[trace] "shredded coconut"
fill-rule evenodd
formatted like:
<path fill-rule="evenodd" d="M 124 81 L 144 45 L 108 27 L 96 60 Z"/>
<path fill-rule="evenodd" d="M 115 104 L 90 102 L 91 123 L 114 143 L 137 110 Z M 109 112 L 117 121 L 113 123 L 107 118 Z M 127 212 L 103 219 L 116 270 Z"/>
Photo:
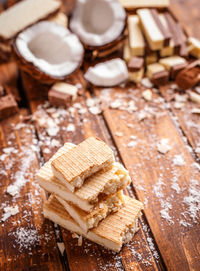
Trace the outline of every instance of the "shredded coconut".
<path fill-rule="evenodd" d="M 173 164 L 176 166 L 181 166 L 185 165 L 185 162 L 182 156 L 180 155 L 175 155 L 173 159 Z"/>
<path fill-rule="evenodd" d="M 157 149 L 160 153 L 165 154 L 171 149 L 171 146 L 169 144 L 169 140 L 165 138 L 164 138 L 162 139 L 161 139 L 157 146 Z"/>
<path fill-rule="evenodd" d="M 17 204 L 15 207 L 8 206 L 3 209 L 4 211 L 4 213 L 1 219 L 1 221 L 5 221 L 10 217 L 18 213 L 19 213 L 19 209 Z"/>

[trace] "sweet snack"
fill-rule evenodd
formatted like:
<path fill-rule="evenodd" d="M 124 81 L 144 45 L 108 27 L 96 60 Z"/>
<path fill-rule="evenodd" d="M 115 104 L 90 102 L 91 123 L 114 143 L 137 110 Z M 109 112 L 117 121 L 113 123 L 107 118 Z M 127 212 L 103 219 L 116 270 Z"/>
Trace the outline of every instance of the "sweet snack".
<path fill-rule="evenodd" d="M 146 48 L 145 41 L 141 28 L 140 29 L 139 19 L 137 15 L 131 15 L 128 17 L 128 21 L 129 39 L 129 47 L 130 45 L 131 56 L 144 56 L 145 52 L 145 46 Z"/>
<path fill-rule="evenodd" d="M 56 14 L 59 10 L 61 3 L 55 0 L 24 0 L 17 3 L 5 11 L 1 12 L 0 17 L 0 26 L 1 24 L 0 33 L 0 57 L 2 61 L 8 61 L 11 57 L 12 50 L 11 47 L 12 39 L 20 32 L 24 29 L 33 24 L 43 19 L 47 18 L 51 15 Z M 13 22 L 15 23 L 10 23 Z"/>
<path fill-rule="evenodd" d="M 148 78 L 156 85 L 163 85 L 167 83 L 168 82 L 169 74 L 166 70 L 164 66 L 158 63 L 154 63 L 147 66 L 147 71 L 146 73 Z"/>
<path fill-rule="evenodd" d="M 82 230 L 80 226 L 73 220 L 65 209 L 56 198 L 52 195 L 49 200 L 45 202 L 43 210 L 44 212 L 44 216 L 68 230 L 84 236 L 88 239 L 101 245 L 108 249 L 119 252 L 122 246 L 122 245 L 130 241 L 139 228 L 138 225 L 138 219 L 141 215 L 141 212 L 143 208 L 143 204 L 136 200 L 124 195 L 124 206 L 118 211 L 110 215 L 100 222 L 98 226 L 90 230 L 86 233 Z"/>
<path fill-rule="evenodd" d="M 76 86 L 69 84 L 61 82 L 57 82 L 59 83 L 55 83 L 51 88 L 48 93 L 48 98 L 50 103 L 54 106 L 60 106 L 69 107 L 72 103 L 72 102 L 76 100 L 78 91 L 78 89 Z"/>
<path fill-rule="evenodd" d="M 129 42 L 130 41 L 126 40 L 124 45 L 123 52 L 123 59 L 124 59 L 126 63 L 128 63 L 131 57 L 130 46 L 129 47 Z"/>
<path fill-rule="evenodd" d="M 197 60 L 190 64 L 184 69 L 180 72 L 179 73 L 176 78 L 176 83 L 180 88 L 184 90 L 189 89 L 193 87 L 199 83 L 200 81 L 200 60 Z"/>
<path fill-rule="evenodd" d="M 131 58 L 131 59 L 128 64 L 129 78 L 132 81 L 136 83 L 139 83 L 141 80 L 144 74 L 144 59 L 140 57 L 135 57 Z"/>
<path fill-rule="evenodd" d="M 155 63 L 158 61 L 158 57 L 157 52 L 153 52 L 150 54 L 146 55 L 145 60 L 145 64 L 147 65 Z"/>
<path fill-rule="evenodd" d="M 180 41 L 180 48 L 179 55 L 186 58 L 188 57 L 188 50 L 186 42 L 187 40 L 186 36 L 183 30 L 181 25 L 179 24 L 181 23 L 176 23 L 176 29 L 178 30 L 176 30 L 178 34 Z"/>
<path fill-rule="evenodd" d="M 158 14 L 158 12 L 154 9 L 140 9 L 136 11 L 138 15 L 147 39 L 149 45 L 152 51 L 153 50 L 158 50 L 163 48 L 164 47 L 169 45 L 170 37 L 171 39 L 171 34 L 168 30 L 168 29 L 163 26 Z"/>
<path fill-rule="evenodd" d="M 75 205 L 57 196 L 56 195 L 57 200 L 61 203 L 69 214 L 86 233 L 89 229 L 96 227 L 99 223 L 102 220 L 108 216 L 111 212 L 115 212 L 119 210 L 122 206 L 124 202 L 123 195 L 123 191 L 121 190 L 117 192 L 117 193 L 109 195 L 105 197 L 99 201 L 98 202 L 91 212 L 88 213 Z"/>
<path fill-rule="evenodd" d="M 52 161 L 52 167 L 54 174 L 67 188 L 73 192 L 77 187 L 81 187 L 85 179 L 89 177 L 93 174 L 101 170 L 105 171 L 111 168 L 114 161 L 113 151 L 101 140 L 93 137 L 90 137 L 84 141 L 70 150 L 66 153 L 58 157 Z"/>
<path fill-rule="evenodd" d="M 169 0 L 137 0 L 120 0 L 120 2 L 124 8 L 129 9 L 127 10 L 132 10 L 140 8 L 165 8 L 169 6 Z"/>
<path fill-rule="evenodd" d="M 197 58 L 200 58 L 200 40 L 197 39 L 193 37 L 189 37 L 188 40 L 189 50 L 189 54 Z"/>
<path fill-rule="evenodd" d="M 96 173 L 87 179 L 82 186 L 73 193 L 58 179 L 54 176 L 53 171 L 51 166 L 51 162 L 61 155 L 67 152 L 76 145 L 69 143 L 65 143 L 53 156 L 50 160 L 43 165 L 36 175 L 37 180 L 41 187 L 50 193 L 53 193 L 57 195 L 61 198 L 69 201 L 88 213 L 95 208 L 96 204 L 100 198 L 107 196 L 105 195 L 113 194 L 117 191 L 127 186 L 131 181 L 130 177 L 127 170 L 120 164 L 115 162 L 110 169 L 105 172 L 100 172 Z"/>
<path fill-rule="evenodd" d="M 172 79 L 175 79 L 176 75 L 183 69 L 187 66 L 187 61 L 183 58 L 179 56 L 170 56 L 172 57 L 168 57 L 160 59 L 159 62 L 162 65 L 170 72 L 170 75 Z"/>
<path fill-rule="evenodd" d="M 0 119 L 3 119 L 8 117 L 18 112 L 18 107 L 16 102 L 12 94 L 10 94 L 0 97 Z"/>

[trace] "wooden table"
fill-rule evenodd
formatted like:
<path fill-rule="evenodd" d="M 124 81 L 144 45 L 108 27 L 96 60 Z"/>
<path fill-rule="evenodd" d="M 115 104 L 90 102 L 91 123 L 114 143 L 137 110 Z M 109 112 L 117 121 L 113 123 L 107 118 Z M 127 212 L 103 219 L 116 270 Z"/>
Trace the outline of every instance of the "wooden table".
<path fill-rule="evenodd" d="M 187 101 L 184 108 L 180 110 L 174 108 L 172 85 L 153 91 L 153 100 L 149 102 L 144 101 L 141 94 L 141 90 L 134 88 L 132 84 L 112 89 L 87 89 L 83 76 L 83 69 L 70 79 L 73 84 L 80 84 L 84 92 L 70 112 L 52 109 L 47 106 L 36 107 L 45 101 L 41 99 L 23 102 L 19 114 L 0 122 L 0 174 L 1 178 L 0 187 L 0 219 L 5 207 L 18 205 L 19 213 L 0 223 L 0 270 L 5 271 L 12 270 L 16 271 L 55 270 L 87 271 L 114 270 L 175 270 L 179 271 L 192 270 L 196 271 L 200 270 L 200 226 L 199 222 L 200 194 L 200 171 L 199 164 L 200 154 L 198 147 L 200 143 L 200 116 L 191 113 L 191 109 L 195 104 Z M 124 246 L 121 252 L 117 254 L 110 252 L 84 239 L 82 247 L 77 245 L 77 239 L 73 239 L 71 233 L 43 218 L 42 205 L 47 196 L 34 180 L 34 174 L 44 161 L 48 160 L 55 151 L 66 141 L 78 143 L 90 135 L 95 135 L 106 141 L 113 149 L 118 160 L 122 162 L 130 172 L 132 179 L 132 185 L 124 192 L 143 201 L 145 208 L 140 223 L 140 230 L 129 244 Z M 200 9 L 199 0 L 173 0 L 171 7 L 190 33 L 200 38 Z M 15 63 L 0 66 L 0 82 L 7 82 L 11 76 L 17 76 Z M 87 106 L 91 97 L 95 103 L 95 97 L 99 97 L 104 103 L 104 110 L 98 116 L 91 113 L 91 108 Z M 159 153 L 157 149 L 158 141 L 167 138 L 171 147 L 170 151 L 164 155 Z M 12 197 L 6 193 L 7 186 L 17 181 L 19 185 L 19 194 Z M 107 106 L 118 99 L 124 103 L 124 110 L 115 109 Z M 24 96 L 20 79 L 17 84 L 20 95 Z M 63 243 L 66 250 L 61 254 L 57 244 L 62 248 Z M 53 131 L 48 129 L 52 123 L 54 127 Z M 34 118 L 27 117 L 34 113 Z"/>

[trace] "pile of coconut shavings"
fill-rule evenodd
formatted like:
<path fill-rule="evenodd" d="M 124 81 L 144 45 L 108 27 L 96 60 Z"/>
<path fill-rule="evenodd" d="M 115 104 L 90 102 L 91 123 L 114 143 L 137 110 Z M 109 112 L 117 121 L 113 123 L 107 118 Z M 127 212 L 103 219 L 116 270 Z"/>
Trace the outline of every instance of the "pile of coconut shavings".
<path fill-rule="evenodd" d="M 28 249 L 29 251 L 33 250 L 31 249 L 37 245 L 40 245 L 41 241 L 41 237 L 38 232 L 37 229 L 30 229 L 32 228 L 27 229 L 23 227 L 19 227 L 15 232 L 8 233 L 9 236 L 14 236 L 16 245 L 17 245 L 20 252 L 24 251 L 22 250 L 24 249 Z M 14 247 L 16 246 L 14 245 L 13 245 Z"/>

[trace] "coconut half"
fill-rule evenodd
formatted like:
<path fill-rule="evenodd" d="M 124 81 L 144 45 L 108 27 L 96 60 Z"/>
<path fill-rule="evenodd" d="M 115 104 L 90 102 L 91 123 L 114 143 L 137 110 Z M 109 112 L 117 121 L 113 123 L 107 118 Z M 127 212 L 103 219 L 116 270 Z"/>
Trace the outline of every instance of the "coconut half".
<path fill-rule="evenodd" d="M 56 80 L 63 80 L 77 69 L 81 64 L 83 59 L 84 49 L 77 36 L 64 27 L 53 22 L 44 21 L 36 24 L 28 28 L 19 34 L 16 38 L 14 44 L 14 50 L 21 69 L 27 72 L 32 76 L 37 79 L 43 82 L 52 82 Z"/>
<path fill-rule="evenodd" d="M 74 33 L 78 35 L 80 39 L 83 43 L 88 49 L 96 49 L 95 47 L 103 46 L 112 42 L 119 38 L 124 31 L 126 23 L 126 13 L 124 9 L 118 1 L 119 0 L 79 0 L 76 2 L 76 6 L 70 21 L 70 28 Z"/>
<path fill-rule="evenodd" d="M 108 87 L 115 86 L 123 82 L 128 79 L 128 72 L 127 67 L 124 61 L 119 58 L 117 58 L 104 62 L 105 63 L 100 63 L 94 66 L 95 67 L 90 67 L 87 71 L 84 76 L 86 80 L 87 80 L 94 85 Z"/>

